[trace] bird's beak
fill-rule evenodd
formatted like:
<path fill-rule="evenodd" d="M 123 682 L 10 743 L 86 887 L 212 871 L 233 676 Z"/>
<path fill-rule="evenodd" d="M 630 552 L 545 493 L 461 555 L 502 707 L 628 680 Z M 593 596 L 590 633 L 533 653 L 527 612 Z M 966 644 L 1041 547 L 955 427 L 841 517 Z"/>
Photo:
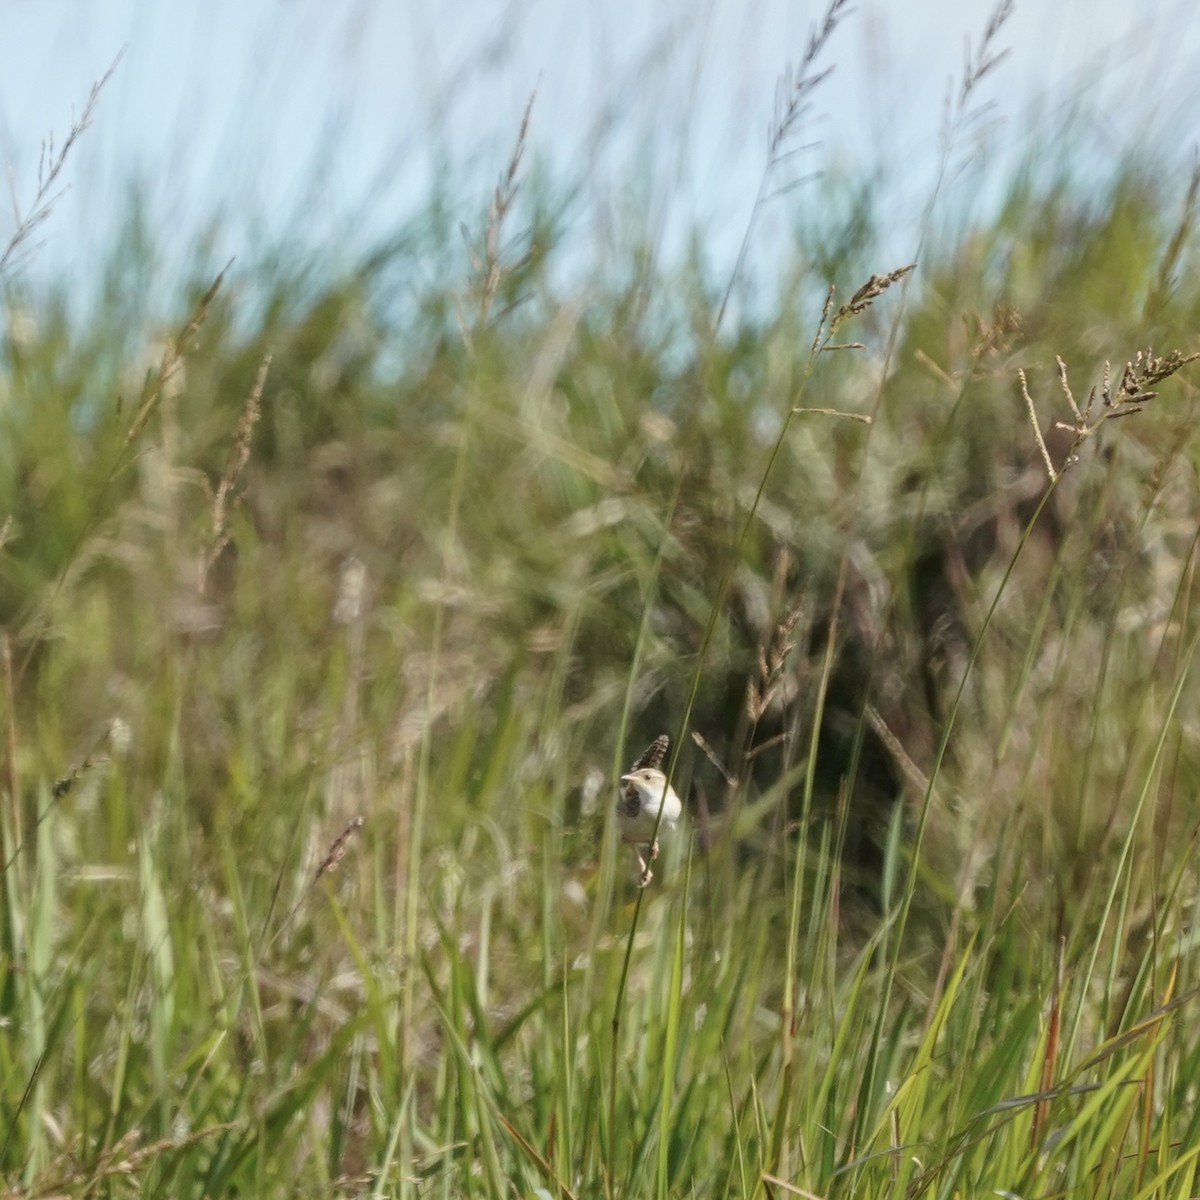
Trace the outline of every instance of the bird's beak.
<path fill-rule="evenodd" d="M 620 777 L 620 782 L 630 782 L 634 779 L 632 774 L 627 774 Z"/>

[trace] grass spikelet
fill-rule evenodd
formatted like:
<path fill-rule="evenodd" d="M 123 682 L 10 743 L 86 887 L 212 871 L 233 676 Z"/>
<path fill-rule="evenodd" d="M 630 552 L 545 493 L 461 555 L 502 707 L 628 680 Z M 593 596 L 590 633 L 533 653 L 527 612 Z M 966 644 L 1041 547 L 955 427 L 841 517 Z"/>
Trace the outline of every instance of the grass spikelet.
<path fill-rule="evenodd" d="M 834 313 L 830 323 L 830 334 L 834 333 L 845 321 L 864 312 L 896 282 L 908 276 L 917 267 L 915 262 L 881 276 L 873 274 L 853 295 L 848 303 L 838 308 Z"/>
<path fill-rule="evenodd" d="M 313 880 L 314 883 L 327 874 L 336 870 L 344 857 L 350 840 L 354 834 L 363 828 L 365 822 L 361 816 L 355 816 L 349 822 L 331 845 L 329 851 L 316 870 Z"/>
<path fill-rule="evenodd" d="M 254 383 L 249 392 L 235 431 L 234 441 L 221 479 L 211 501 L 211 526 L 210 545 L 202 559 L 197 591 L 204 593 L 211 569 L 230 542 L 229 513 L 233 492 L 249 460 L 253 433 L 261 415 L 261 400 L 272 358 L 268 353 L 263 359 Z"/>
<path fill-rule="evenodd" d="M 171 340 L 164 351 L 157 370 L 144 386 L 138 409 L 126 433 L 124 444 L 126 449 L 138 439 L 148 424 L 162 397 L 167 386 L 182 368 L 188 348 L 203 324 L 209 310 L 223 283 L 225 275 L 232 264 L 232 259 L 216 276 L 194 307 L 186 323 Z"/>
<path fill-rule="evenodd" d="M 1061 356 L 1055 356 L 1061 390 L 1074 419 L 1070 422 L 1056 421 L 1054 428 L 1073 434 L 1073 439 L 1064 461 L 1064 467 L 1076 464 L 1082 445 L 1097 434 L 1107 421 L 1131 416 L 1143 411 L 1147 404 L 1159 396 L 1153 387 L 1200 358 L 1200 352 L 1187 353 L 1176 351 L 1158 357 L 1149 346 L 1145 351 L 1138 351 L 1133 359 L 1126 362 L 1119 383 L 1113 388 L 1111 362 L 1105 362 L 1101 384 L 1092 388 L 1082 410 L 1076 401 L 1068 379 L 1067 365 Z M 1027 412 L 1039 451 L 1052 482 L 1057 482 L 1060 472 L 1055 469 L 1039 427 L 1033 400 L 1029 392 L 1024 368 L 1017 371 Z"/>
<path fill-rule="evenodd" d="M 29 241 L 40 226 L 48 219 L 66 187 L 61 184 L 61 176 L 77 141 L 92 123 L 103 91 L 115 72 L 124 54 L 123 48 L 100 79 L 93 83 L 81 115 L 73 121 L 63 141 L 56 150 L 52 133 L 43 141 L 39 163 L 37 189 L 31 202 L 23 214 L 14 199 L 15 230 L 0 255 L 0 280 L 20 265 L 23 255 L 30 253 Z"/>

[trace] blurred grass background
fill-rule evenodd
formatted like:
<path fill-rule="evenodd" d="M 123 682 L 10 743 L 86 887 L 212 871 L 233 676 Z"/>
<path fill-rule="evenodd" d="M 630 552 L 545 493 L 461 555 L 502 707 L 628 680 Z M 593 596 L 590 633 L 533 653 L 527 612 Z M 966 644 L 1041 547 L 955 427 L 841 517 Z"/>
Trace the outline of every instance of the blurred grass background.
<path fill-rule="evenodd" d="M 784 244 L 770 297 L 713 273 L 702 250 L 667 266 L 634 221 L 590 272 L 558 269 L 573 254 L 569 191 L 527 161 L 537 139 L 537 102 L 497 186 L 463 231 L 440 200 L 358 260 L 276 248 L 222 271 L 204 247 L 164 308 L 151 237 L 134 209 L 84 320 L 70 294 L 7 275 L 0 365 L 5 899 L 0 937 L 0 1167 L 5 1195 L 1192 1196 L 1196 1190 L 1195 782 L 1197 773 L 1195 368 L 1145 357 L 1197 350 L 1196 184 L 1136 152 L 1081 180 L 1065 131 L 1036 144 L 986 220 L 930 204 L 913 272 L 854 295 L 893 271 L 866 183 L 818 177 Z M 609 825 L 617 777 L 651 737 L 672 733 L 688 818 L 642 893 Z M 820 41 L 791 83 L 802 112 L 819 87 Z M 943 165 L 973 109 L 964 86 Z M 775 117 L 780 161 L 795 133 L 785 106 Z M 1127 361 L 1147 386 L 1119 392 Z"/>

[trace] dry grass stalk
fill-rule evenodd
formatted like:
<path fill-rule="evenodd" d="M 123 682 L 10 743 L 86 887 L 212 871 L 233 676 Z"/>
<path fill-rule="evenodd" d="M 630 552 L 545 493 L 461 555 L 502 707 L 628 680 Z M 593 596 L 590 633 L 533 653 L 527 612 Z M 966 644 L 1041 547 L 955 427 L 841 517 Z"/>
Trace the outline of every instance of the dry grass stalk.
<path fill-rule="evenodd" d="M 749 763 L 756 758 L 774 746 L 786 743 L 789 739 L 789 733 L 782 732 L 756 744 L 745 753 L 745 761 Z"/>
<path fill-rule="evenodd" d="M 870 415 L 853 413 L 827 408 L 813 408 L 795 407 L 791 410 L 794 415 L 818 415 L 851 420 L 868 426 L 873 424 L 873 419 Z M 852 348 L 850 347 L 829 347 L 825 349 L 842 348 Z"/>
<path fill-rule="evenodd" d="M 111 737 L 119 719 L 115 719 L 108 723 L 103 734 L 84 758 L 53 784 L 52 795 L 55 800 L 65 797 L 74 787 L 82 775 L 97 766 L 104 765 L 111 761 L 109 755 L 101 752 L 101 748 Z"/>
<path fill-rule="evenodd" d="M 797 603 L 775 627 L 767 643 L 758 647 L 758 674 L 747 686 L 747 714 L 752 723 L 757 723 L 766 712 L 777 694 L 786 658 L 796 645 L 790 638 L 801 616 L 801 607 Z"/>
<path fill-rule="evenodd" d="M 812 31 L 798 70 L 787 67 L 777 83 L 775 109 L 768 131 L 768 165 L 774 165 L 778 160 L 783 146 L 806 110 L 808 100 L 812 93 L 831 72 L 832 66 L 813 75 L 811 68 L 829 41 L 838 24 L 849 12 L 848 0 L 832 0 L 823 19 Z"/>
<path fill-rule="evenodd" d="M 920 768 L 911 757 L 901 741 L 891 729 L 876 708 L 868 703 L 865 708 L 865 715 L 868 723 L 884 745 L 893 760 L 917 795 L 923 795 L 928 791 L 930 784 L 929 778 Z"/>
<path fill-rule="evenodd" d="M 124 462 L 126 452 L 145 429 L 162 398 L 166 386 L 181 367 L 189 343 L 201 326 L 231 264 L 231 260 L 217 275 L 196 306 L 187 323 L 165 350 L 157 373 L 143 387 L 138 410 L 122 444 L 100 489 L 101 496 L 117 476 Z M 42 612 L 34 617 L 26 637 L 27 645 L 17 673 L 18 682 L 22 679 L 36 649 L 48 631 L 52 607 L 67 578 L 76 554 L 86 541 L 99 510 L 96 506 L 80 532 L 74 550 L 43 600 Z"/>
<path fill-rule="evenodd" d="M 1061 1044 L 1065 967 L 1065 938 L 1060 936 L 1056 958 L 1054 987 L 1049 1009 L 1048 1035 L 1045 1041 L 1039 1090 L 1040 1098 L 1035 1105 L 1030 1133 L 1030 1152 L 1037 1155 L 1042 1149 L 1044 1136 L 1052 1115 L 1051 1095 L 1059 1076 L 1059 1059 Z"/>
<path fill-rule="evenodd" d="M 501 237 L 504 223 L 512 208 L 519 190 L 518 172 L 525 153 L 533 106 L 537 96 L 536 89 L 530 96 L 523 114 L 515 144 L 507 167 L 494 191 L 481 253 L 473 248 L 469 232 L 465 225 L 460 226 L 474 272 L 481 279 L 479 302 L 474 329 L 482 329 L 487 323 L 495 297 L 504 276 Z M 470 334 L 460 312 L 460 327 L 469 349 L 471 345 Z M 528 250 L 519 265 L 528 260 Z"/>
<path fill-rule="evenodd" d="M 787 67 L 777 82 L 773 117 L 768 127 L 767 158 L 743 236 L 713 324 L 712 333 L 715 337 L 721 326 L 735 286 L 742 273 L 751 240 L 760 214 L 768 197 L 768 187 L 776 168 L 784 158 L 783 148 L 807 110 L 812 93 L 830 73 L 832 68 L 813 73 L 812 68 L 829 41 L 838 24 L 849 11 L 848 0 L 831 0 L 823 20 L 812 31 L 798 70 Z"/>
<path fill-rule="evenodd" d="M 200 592 L 204 592 L 209 572 L 232 538 L 228 529 L 229 511 L 231 507 L 230 498 L 249 460 L 253 432 L 261 416 L 261 400 L 271 362 L 271 355 L 267 354 L 264 358 L 240 416 L 226 467 L 211 502 L 212 530 L 211 545 L 201 564 L 198 585 Z M 234 504 L 239 497 L 233 497 Z"/>
<path fill-rule="evenodd" d="M 1007 49 L 997 52 L 993 50 L 993 45 L 1002 28 L 1011 16 L 1015 7 L 1014 0 L 1001 0 L 989 19 L 977 55 L 972 57 L 968 46 L 967 56 L 958 101 L 960 111 L 964 109 L 972 91 L 1010 53 Z"/>
<path fill-rule="evenodd" d="M 345 855 L 350 840 L 354 834 L 364 826 L 365 822 L 361 816 L 355 816 L 347 824 L 333 842 L 324 858 L 316 869 L 308 886 L 302 889 L 290 910 L 265 944 L 264 950 L 274 945 L 290 926 L 302 906 L 310 888 L 315 886 L 322 877 L 336 870 Z"/>
<path fill-rule="evenodd" d="M 1155 356 L 1151 348 L 1147 347 L 1145 351 L 1138 351 L 1134 360 L 1127 362 L 1118 391 L 1115 397 L 1107 387 L 1107 374 L 1108 364 L 1106 364 L 1106 388 L 1102 398 L 1106 406 L 1111 407 L 1121 404 L 1143 403 L 1156 397 L 1158 393 L 1147 391 L 1151 387 L 1174 374 L 1185 365 L 1200 358 L 1200 351 L 1185 355 L 1179 351 L 1173 351 L 1165 357 Z"/>
<path fill-rule="evenodd" d="M 59 1178 L 39 1185 L 37 1195 L 50 1198 L 83 1188 L 82 1194 L 89 1194 L 103 1180 L 115 1177 L 131 1177 L 152 1167 L 161 1156 L 172 1151 L 185 1149 L 215 1136 L 235 1131 L 241 1127 L 238 1122 L 222 1122 L 177 1138 L 165 1138 L 143 1147 L 135 1149 L 141 1137 L 140 1130 L 132 1129 L 111 1146 L 103 1150 L 94 1162 L 71 1169 Z M 0 1193 L 0 1200 L 31 1195 L 27 1190 Z"/>
<path fill-rule="evenodd" d="M 1101 384 L 1092 388 L 1082 409 L 1075 398 L 1069 383 L 1066 364 L 1060 355 L 1055 357 L 1060 385 L 1073 418 L 1070 422 L 1058 421 L 1053 428 L 1074 434 L 1074 438 L 1063 464 L 1063 469 L 1077 463 L 1079 450 L 1108 420 L 1135 415 L 1160 394 L 1153 387 L 1200 357 L 1200 351 L 1186 354 L 1177 350 L 1160 357 L 1148 347 L 1126 363 L 1119 382 L 1114 389 L 1111 363 L 1106 361 Z M 1024 370 L 1019 368 L 1018 373 L 1024 399 L 1038 446 L 1052 482 L 1057 480 L 1062 471 L 1055 470 L 1038 426 L 1033 401 L 1028 390 Z"/>
<path fill-rule="evenodd" d="M 49 814 L 54 805 L 70 793 L 83 775 L 94 768 L 111 762 L 110 755 L 101 751 L 107 741 L 121 754 L 127 748 L 129 733 L 128 728 L 120 717 L 114 717 L 108 722 L 105 729 L 84 758 L 71 768 L 51 786 L 51 801 L 33 822 L 34 828 L 39 827 Z M 0 869 L 0 875 L 9 869 L 24 849 L 24 841 L 21 835 L 20 804 L 14 804 L 14 848 L 9 858 Z M 10 788 L 16 788 L 15 764 L 16 730 L 12 720 L 10 704 L 9 715 L 8 740 Z M 3 639 L 3 653 L 10 698 L 12 694 L 11 655 L 8 638 Z"/>
<path fill-rule="evenodd" d="M 355 816 L 345 827 L 332 844 L 326 856 L 315 872 L 313 882 L 316 883 L 322 876 L 335 870 L 342 860 L 346 852 L 347 846 L 353 834 L 362 828 L 365 822 L 361 816 Z"/>
<path fill-rule="evenodd" d="M 840 350 L 855 350 L 865 348 L 862 343 L 831 344 L 830 340 L 842 324 L 865 311 L 896 282 L 905 278 L 918 266 L 914 262 L 881 276 L 872 274 L 866 282 L 858 288 L 849 301 L 831 314 L 836 288 L 832 284 L 828 289 L 811 347 L 811 353 L 815 354 Z"/>
<path fill-rule="evenodd" d="M 64 193 L 67 187 L 58 188 L 59 179 L 74 146 L 82 134 L 89 128 L 102 92 L 114 73 L 124 53 L 122 49 L 102 77 L 93 84 L 79 120 L 73 121 L 65 139 L 56 152 L 52 133 L 43 141 L 39 162 L 37 191 L 27 212 L 23 216 L 16 196 L 11 197 L 16 229 L 0 257 L 0 278 L 17 263 L 17 257 L 33 233 L 50 215 L 54 206 Z"/>
<path fill-rule="evenodd" d="M 705 755 L 708 760 L 721 775 L 731 790 L 736 788 L 739 783 L 738 778 L 731 773 L 720 759 L 715 750 L 699 732 L 692 731 L 691 736 L 694 743 Z"/>
<path fill-rule="evenodd" d="M 1069 384 L 1066 364 L 1061 356 L 1056 355 L 1056 361 L 1060 386 L 1073 414 L 1077 425 L 1083 425 L 1084 419 L 1075 400 Z"/>
<path fill-rule="evenodd" d="M 11 640 L 5 633 L 0 639 L 0 652 L 2 656 L 5 682 L 5 737 L 7 764 L 7 779 L 14 841 L 18 852 L 23 843 L 23 827 L 21 797 L 17 764 L 17 735 L 15 717 L 15 685 L 13 668 Z"/>
<path fill-rule="evenodd" d="M 1147 318 L 1152 318 L 1162 309 L 1169 299 L 1175 285 L 1175 271 L 1181 259 L 1195 222 L 1198 201 L 1200 197 L 1200 160 L 1193 166 L 1180 216 L 1160 263 L 1154 283 L 1148 293 L 1143 312 Z"/>
<path fill-rule="evenodd" d="M 222 285 L 226 273 L 232 264 L 232 259 L 217 275 L 196 306 L 186 324 L 176 337 L 172 339 L 164 353 L 157 372 L 144 388 L 138 410 L 127 433 L 124 445 L 127 449 L 143 432 L 160 400 L 166 385 L 180 368 L 189 344 L 204 322 L 208 310 Z"/>
<path fill-rule="evenodd" d="M 972 364 L 976 364 L 988 354 L 992 352 L 1003 354 L 1011 349 L 1014 335 L 1022 333 L 1023 327 L 1021 314 L 1014 306 L 996 305 L 993 309 L 991 319 L 987 320 L 980 313 L 973 314 L 969 324 L 973 337 L 969 356 Z M 951 380 L 951 385 L 957 387 L 956 383 Z"/>
<path fill-rule="evenodd" d="M 1146 404 L 1159 396 L 1153 387 L 1200 357 L 1200 352 L 1185 354 L 1176 350 L 1164 357 L 1159 357 L 1148 347 L 1126 363 L 1120 382 L 1114 391 L 1110 362 L 1105 362 L 1103 382 L 1099 388 L 1094 386 L 1082 411 L 1075 402 L 1069 388 L 1065 363 L 1058 358 L 1061 385 L 1072 410 L 1074 422 L 1057 422 L 1055 427 L 1073 433 L 1075 437 L 1067 463 L 1075 462 L 1077 449 L 1100 428 L 1106 420 L 1133 415 L 1142 411 Z M 1101 405 L 1100 412 L 1095 411 L 1097 399 Z"/>
<path fill-rule="evenodd" d="M 961 133 L 972 129 L 976 146 L 980 145 L 987 128 L 981 119 L 994 105 L 988 102 L 976 109 L 970 107 L 971 96 L 980 83 L 1008 56 L 1008 49 L 996 51 L 995 44 L 1002 29 L 1013 13 L 1015 6 L 1012 0 L 1000 0 L 987 22 L 977 53 L 972 53 L 970 43 L 967 43 L 963 73 L 957 96 L 953 98 L 948 90 L 946 98 L 946 112 L 942 134 L 943 172 L 948 168 L 950 156 Z M 972 156 L 970 152 L 956 170 L 962 171 Z M 934 194 L 940 189 L 941 179 Z"/>
<path fill-rule="evenodd" d="M 819 353 L 822 339 L 825 333 L 836 292 L 836 287 L 832 283 L 827 291 L 822 310 L 816 329 L 810 350 L 813 355 Z"/>
<path fill-rule="evenodd" d="M 1033 431 L 1036 443 L 1041 454 L 1051 482 L 1057 482 L 1058 475 L 1053 465 L 1045 442 L 1039 427 L 1034 404 L 1028 389 L 1026 375 L 1023 368 L 1018 368 L 1018 375 L 1028 415 Z M 1059 359 L 1060 366 L 1063 360 Z"/>
<path fill-rule="evenodd" d="M 829 332 L 830 336 L 847 320 L 865 311 L 896 282 L 908 276 L 917 266 L 915 262 L 882 276 L 873 275 L 854 293 L 849 302 L 836 310 L 829 324 Z"/>

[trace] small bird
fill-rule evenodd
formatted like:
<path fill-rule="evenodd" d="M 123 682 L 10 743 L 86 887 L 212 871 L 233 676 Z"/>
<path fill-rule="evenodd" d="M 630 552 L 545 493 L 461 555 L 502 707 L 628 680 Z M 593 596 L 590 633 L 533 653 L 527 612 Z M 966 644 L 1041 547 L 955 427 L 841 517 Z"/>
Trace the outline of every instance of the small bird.
<path fill-rule="evenodd" d="M 660 853 L 655 831 L 658 825 L 674 828 L 682 812 L 682 803 L 661 769 L 669 746 L 669 738 L 665 734 L 659 736 L 638 759 L 629 773 L 621 777 L 622 788 L 617 805 L 618 822 L 622 841 L 633 844 L 640 872 L 639 887 L 646 887 L 653 877 L 651 868 L 641 854 L 640 846 L 649 847 L 649 859 L 652 863 Z"/>

